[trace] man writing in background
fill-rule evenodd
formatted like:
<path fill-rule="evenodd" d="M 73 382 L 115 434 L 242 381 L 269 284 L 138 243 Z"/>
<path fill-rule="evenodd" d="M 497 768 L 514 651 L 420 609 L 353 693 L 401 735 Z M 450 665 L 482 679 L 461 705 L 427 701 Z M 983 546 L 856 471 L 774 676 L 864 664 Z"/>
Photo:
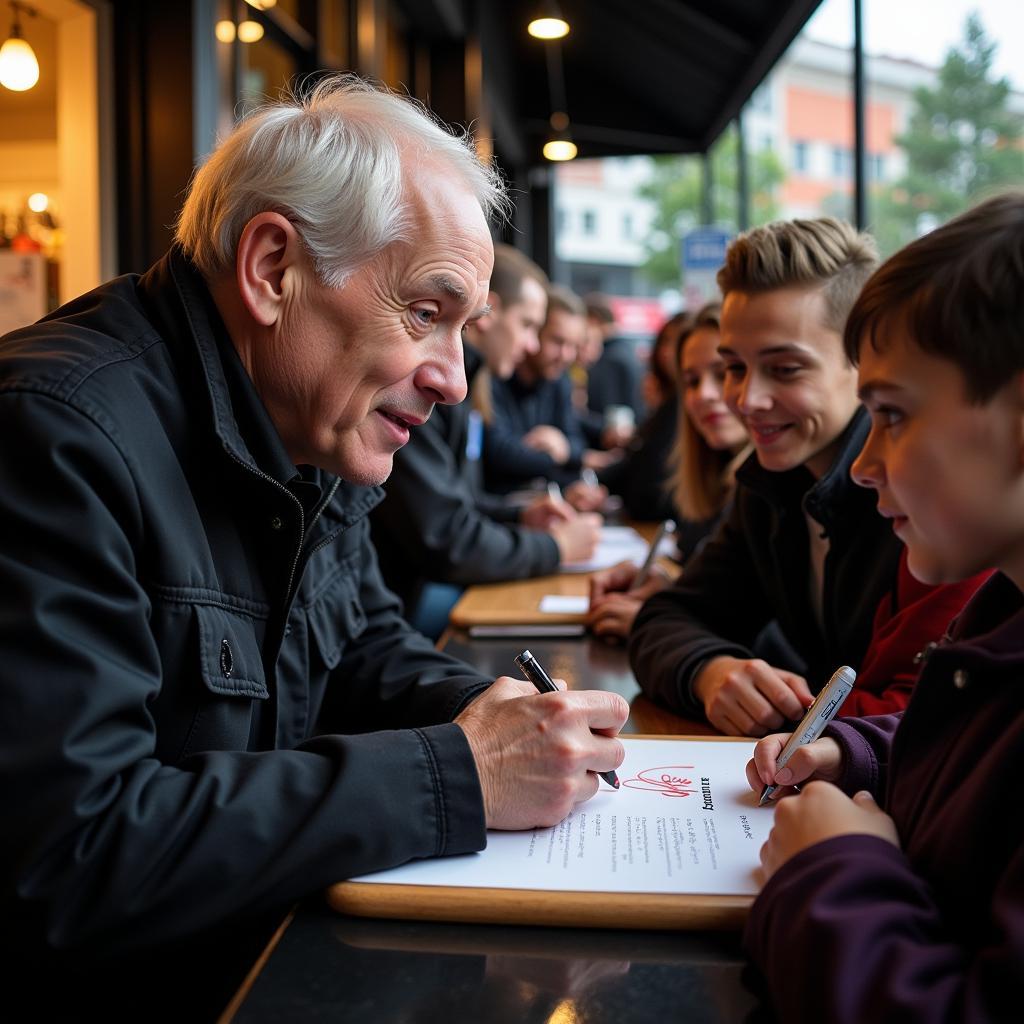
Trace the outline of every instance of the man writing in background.
<path fill-rule="evenodd" d="M 395 455 L 394 469 L 387 482 L 385 500 L 372 512 L 373 535 L 385 581 L 403 600 L 414 627 L 436 639 L 447 624 L 450 609 L 466 585 L 547 574 L 556 571 L 559 563 L 590 558 L 599 536 L 600 517 L 577 514 L 569 503 L 544 494 L 524 508 L 515 508 L 502 497 L 485 493 L 481 482 L 485 428 L 492 383 L 507 379 L 523 361 L 536 359 L 539 348 L 538 329 L 544 321 L 547 302 L 544 273 L 530 259 L 509 246 L 497 245 L 487 300 L 490 312 L 467 326 L 464 347 L 469 396 L 456 406 L 438 406 L 425 424 L 412 430 L 409 443 Z"/>

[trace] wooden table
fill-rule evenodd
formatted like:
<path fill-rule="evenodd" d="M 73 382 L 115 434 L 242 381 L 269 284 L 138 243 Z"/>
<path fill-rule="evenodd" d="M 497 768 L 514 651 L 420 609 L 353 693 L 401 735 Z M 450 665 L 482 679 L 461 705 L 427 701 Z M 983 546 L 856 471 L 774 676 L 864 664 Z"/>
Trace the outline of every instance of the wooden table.
<path fill-rule="evenodd" d="M 345 1024 L 386 1024 L 393 1021 L 446 1024 L 456 1020 L 518 1024 L 660 1024 L 670 1020 L 691 1024 L 742 1024 L 758 1003 L 743 983 L 744 962 L 736 933 L 620 931 L 358 919 L 335 914 L 320 899 L 308 901 L 289 916 L 221 1020 L 221 1024 L 273 1024 L 328 1020 Z M 572 688 L 612 689 L 631 702 L 631 714 L 625 732 L 692 734 L 711 733 L 706 723 L 692 722 L 661 709 L 640 694 L 623 649 L 589 637 L 533 640 L 472 638 L 453 629 L 440 641 L 444 649 L 492 675 L 514 673 L 513 657 L 527 644 L 553 675 L 565 678 Z"/>

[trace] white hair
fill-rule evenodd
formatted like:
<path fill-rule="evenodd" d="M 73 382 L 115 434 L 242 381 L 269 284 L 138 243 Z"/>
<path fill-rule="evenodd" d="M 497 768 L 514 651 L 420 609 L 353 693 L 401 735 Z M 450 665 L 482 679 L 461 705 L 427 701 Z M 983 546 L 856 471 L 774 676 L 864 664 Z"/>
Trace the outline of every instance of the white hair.
<path fill-rule="evenodd" d="M 407 239 L 410 222 L 402 160 L 403 152 L 411 166 L 428 159 L 463 181 L 478 200 L 486 217 L 496 212 L 507 216 L 509 200 L 498 170 L 480 161 L 468 133 L 454 135 L 420 104 L 348 73 L 323 78 L 315 87 L 258 109 L 238 125 L 196 172 L 176 227 L 176 240 L 205 276 L 213 277 L 234 265 L 237 246 L 245 225 L 261 211 L 277 211 L 295 225 L 312 260 L 318 278 L 328 286 L 337 287 L 391 243 Z"/>

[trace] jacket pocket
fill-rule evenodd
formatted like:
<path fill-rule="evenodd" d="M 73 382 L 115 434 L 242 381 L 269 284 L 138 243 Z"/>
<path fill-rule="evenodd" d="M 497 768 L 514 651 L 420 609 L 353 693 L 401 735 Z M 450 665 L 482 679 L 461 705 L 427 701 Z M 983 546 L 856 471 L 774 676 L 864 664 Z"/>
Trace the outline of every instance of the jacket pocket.
<path fill-rule="evenodd" d="M 307 609 L 309 627 L 320 655 L 328 669 L 335 669 L 340 662 L 348 643 L 362 634 L 367 627 L 367 618 L 360 600 L 355 580 L 343 566 L 328 586 L 324 587 Z"/>
<path fill-rule="evenodd" d="M 241 696 L 265 700 L 269 697 L 261 653 L 251 619 L 213 605 L 195 605 L 195 613 L 198 626 L 200 669 L 205 686 L 213 693 L 225 696 Z"/>
<path fill-rule="evenodd" d="M 269 698 L 261 652 L 252 620 L 246 616 L 214 605 L 196 604 L 193 609 L 197 629 L 199 673 L 203 686 L 181 756 L 216 750 L 251 750 L 262 702 Z"/>

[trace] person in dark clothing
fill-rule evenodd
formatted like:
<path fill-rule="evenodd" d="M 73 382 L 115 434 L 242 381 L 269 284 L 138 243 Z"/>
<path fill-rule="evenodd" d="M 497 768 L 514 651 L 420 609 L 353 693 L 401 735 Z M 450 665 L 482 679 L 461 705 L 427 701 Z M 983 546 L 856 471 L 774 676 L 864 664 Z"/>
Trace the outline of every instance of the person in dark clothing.
<path fill-rule="evenodd" d="M 913 583 L 901 569 L 900 544 L 876 510 L 874 495 L 852 484 L 848 472 L 867 435 L 868 418 L 856 395 L 856 371 L 843 352 L 841 334 L 846 315 L 876 261 L 873 241 L 839 220 L 823 219 L 772 223 L 739 236 L 731 245 L 718 279 L 723 295 L 720 350 L 726 362 L 725 401 L 748 429 L 755 453 L 738 471 L 731 509 L 717 531 L 672 586 L 651 597 L 640 610 L 630 634 L 630 661 L 647 695 L 688 714 L 704 714 L 715 727 L 729 734 L 762 735 L 800 717 L 814 694 L 843 663 L 860 671 L 842 713 L 895 710 L 905 706 L 915 671 L 913 656 L 936 638 L 982 580 L 976 579 L 929 589 Z M 754 657 L 751 645 L 772 620 L 805 669 L 801 674 Z M 866 660 L 872 633 L 898 623 L 883 657 Z"/>
<path fill-rule="evenodd" d="M 504 498 L 484 492 L 481 478 L 484 426 L 481 392 L 538 347 L 537 329 L 544 317 L 543 274 L 532 261 L 508 246 L 497 245 L 488 298 L 490 312 L 466 330 L 474 340 L 463 343 L 469 395 L 457 405 L 436 407 L 426 423 L 412 430 L 409 443 L 396 453 L 384 500 L 371 513 L 372 532 L 385 582 L 402 598 L 411 623 L 435 640 L 445 626 L 451 605 L 465 585 L 526 577 L 554 572 L 560 561 L 583 560 L 591 555 L 599 535 L 600 517 L 577 514 L 567 502 L 553 499 L 546 493 L 524 508 L 511 507 Z"/>
<path fill-rule="evenodd" d="M 871 417 L 871 430 L 851 470 L 857 483 L 876 491 L 880 510 L 905 546 L 912 574 L 930 584 L 962 581 L 992 567 L 998 570 L 924 659 L 906 712 L 833 723 L 822 739 L 797 751 L 782 771 L 775 766 L 787 734 L 771 735 L 758 744 L 746 774 L 755 792 L 777 782 L 774 829 L 760 853 L 766 882 L 748 917 L 744 944 L 766 980 L 770 1004 L 781 1021 L 853 1024 L 868 1020 L 991 1022 L 1019 1020 L 1024 967 L 1024 820 L 1017 811 L 1024 759 L 1024 462 L 1024 193 L 1018 191 L 987 201 L 897 252 L 867 283 L 848 320 L 844 343 L 851 359 L 859 361 L 860 388 Z"/>
<path fill-rule="evenodd" d="M 650 412 L 627 445 L 621 458 L 600 470 L 597 475 L 599 481 L 611 493 L 621 498 L 626 515 L 632 520 L 650 522 L 680 517 L 668 489 L 669 459 L 678 433 L 678 403 L 676 386 L 679 340 L 693 326 L 694 314 L 682 311 L 666 321 L 656 337 L 651 351 L 649 369 L 644 378 L 645 405 Z"/>
<path fill-rule="evenodd" d="M 677 339 L 674 356 L 679 369 L 676 377 L 683 413 L 670 455 L 671 477 L 663 481 L 661 487 L 671 503 L 667 515 L 674 519 L 679 563 L 685 565 L 722 517 L 732 494 L 736 469 L 750 451 L 746 430 L 724 403 L 724 361 L 718 351 L 720 307 L 713 303 L 700 310 Z M 646 583 L 633 589 L 639 567 L 626 561 L 596 575 L 591 579 L 588 624 L 594 633 L 607 638 L 626 639 L 644 600 L 670 585 L 670 578 L 655 566 Z"/>
<path fill-rule="evenodd" d="M 588 296 L 586 302 L 588 322 L 602 337 L 602 347 L 599 357 L 587 370 L 587 407 L 591 413 L 604 419 L 609 408 L 624 407 L 632 411 L 634 424 L 642 421 L 646 412 L 643 396 L 641 368 L 630 340 L 616 334 L 616 324 L 614 314 L 606 301 L 599 296 Z M 619 444 L 627 442 L 629 437 L 623 435 L 614 440 Z"/>
<path fill-rule="evenodd" d="M 589 463 L 585 441 L 572 404 L 572 387 L 566 371 L 575 359 L 585 333 L 585 308 L 580 299 L 567 289 L 552 286 L 548 291 L 547 315 L 540 331 L 538 351 L 529 353 L 508 379 L 495 381 L 493 385 L 494 416 L 486 435 L 485 462 L 487 486 L 496 493 L 507 493 L 539 477 L 566 485 L 579 479 L 581 469 Z"/>
<path fill-rule="evenodd" d="M 427 419 L 433 406 L 464 398 L 461 328 L 485 310 L 493 250 L 485 213 L 504 202 L 502 186 L 468 141 L 452 137 L 411 101 L 347 76 L 331 76 L 300 96 L 260 109 L 239 125 L 196 174 L 181 213 L 174 249 L 143 276 L 121 276 L 0 343 L 0 433 L 18 441 L 0 447 L 0 646 L 0 809 L 0 943 L 6 962 L 47 964 L 48 991 L 78 992 L 63 973 L 133 977 L 139 962 L 194 1001 L 187 1019 L 213 1019 L 252 923 L 338 880 L 418 858 L 480 850 L 489 827 L 520 828 L 557 822 L 598 788 L 595 774 L 622 761 L 616 733 L 629 708 L 613 693 L 538 693 L 524 680 L 488 678 L 441 652 L 408 627 L 380 577 L 366 518 L 412 425 Z M 116 986 L 102 1006 L 77 1005 L 82 1016 L 113 1016 Z M 221 991 L 203 990 L 212 971 Z"/>

